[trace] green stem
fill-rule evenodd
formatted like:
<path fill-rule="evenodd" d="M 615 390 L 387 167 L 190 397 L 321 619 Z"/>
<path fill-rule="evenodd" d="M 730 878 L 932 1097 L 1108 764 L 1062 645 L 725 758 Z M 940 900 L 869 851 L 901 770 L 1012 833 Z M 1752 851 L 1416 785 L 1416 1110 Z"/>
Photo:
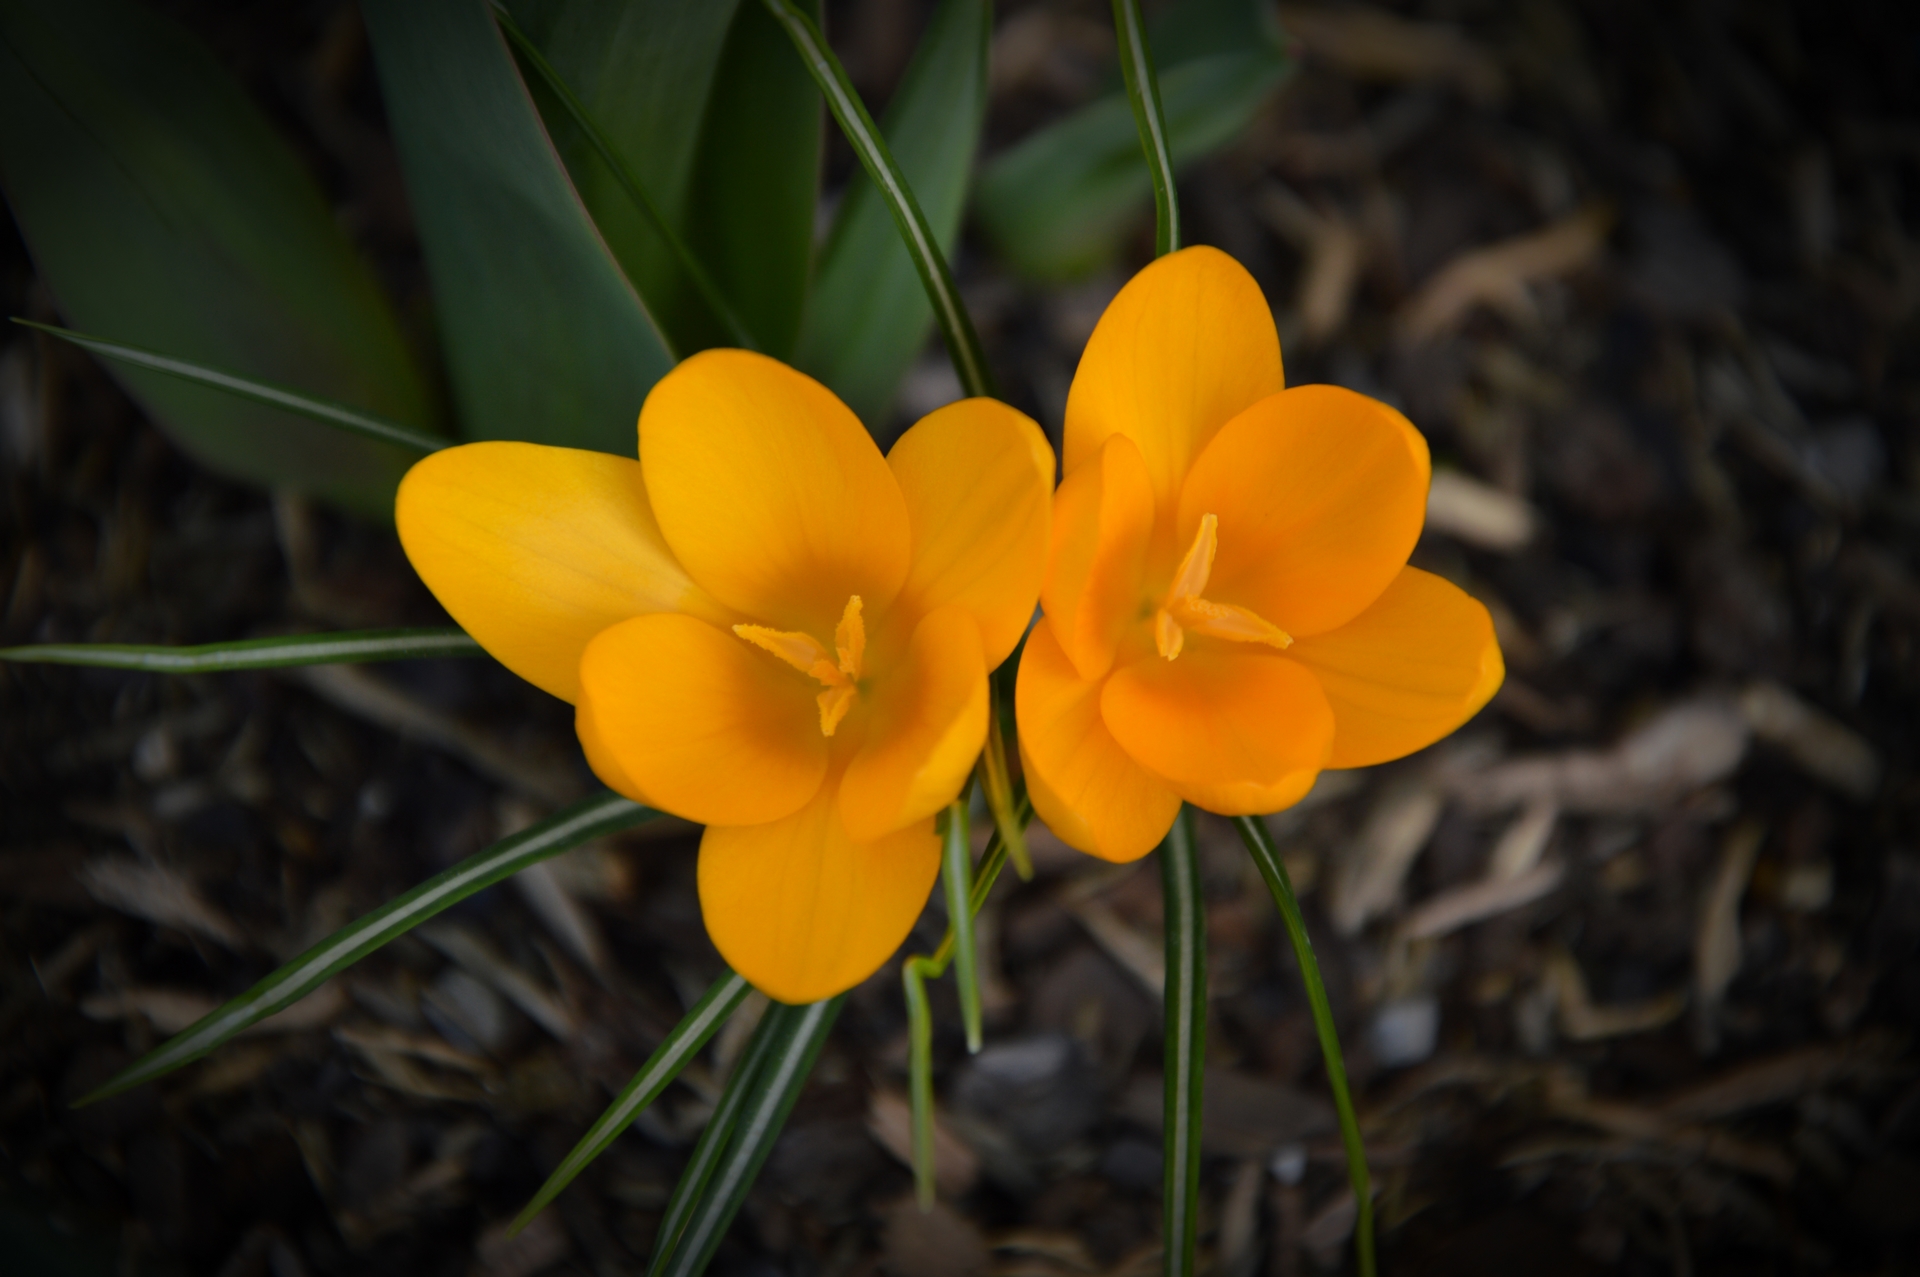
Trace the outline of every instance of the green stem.
<path fill-rule="evenodd" d="M 785 29 L 822 92 L 829 107 L 879 193 L 885 199 L 923 283 L 961 384 L 970 397 L 993 397 L 995 393 L 984 353 L 937 241 L 907 181 L 898 168 L 886 142 L 818 28 L 791 0 L 762 0 L 769 13 Z"/>
<path fill-rule="evenodd" d="M 971 899 L 971 855 L 965 790 L 946 810 L 942 844 L 942 877 L 950 921 L 949 935 L 953 936 L 957 983 L 969 1053 L 978 1053 L 982 1042 L 982 1019 L 979 975 Z"/>
<path fill-rule="evenodd" d="M 1034 871 L 1024 834 L 1024 822 L 1016 817 L 1017 800 L 1008 761 L 1007 722 L 999 697 L 990 692 L 990 719 L 988 735 L 978 770 L 987 802 L 998 832 L 1022 881 L 1032 881 Z"/>
<path fill-rule="evenodd" d="M 190 646 L 103 644 L 53 644 L 0 648 L 0 660 L 122 669 L 172 674 L 192 674 L 337 663 L 358 663 L 393 660 L 484 656 L 485 652 L 474 640 L 458 629 L 394 629 L 299 635 Z"/>
<path fill-rule="evenodd" d="M 1243 816 L 1234 818 L 1246 846 L 1278 906 L 1302 974 L 1333 1095 L 1348 1163 L 1349 1177 L 1357 1208 L 1355 1238 L 1361 1277 L 1375 1277 L 1372 1197 L 1365 1148 L 1348 1084 L 1343 1057 L 1321 974 L 1293 887 L 1264 822 L 1259 817 Z"/>
<path fill-rule="evenodd" d="M 519 26 L 501 0 L 493 0 L 494 16 L 503 33 L 556 97 L 640 213 L 664 243 L 736 345 L 755 351 L 760 349 L 713 279 L 666 219 L 638 179 L 572 89 Z"/>
<path fill-rule="evenodd" d="M 1140 140 L 1151 173 L 1156 207 L 1156 256 L 1163 256 L 1181 248 L 1181 233 L 1172 160 L 1156 74 L 1136 0 L 1113 0 L 1113 11 L 1121 65 Z"/>
<path fill-rule="evenodd" d="M 1164 1272 L 1170 1277 L 1189 1277 L 1195 1271 L 1207 994 L 1205 966 L 1205 913 L 1191 808 L 1183 807 L 1161 848 L 1165 936 L 1164 1160 L 1163 1235 Z"/>

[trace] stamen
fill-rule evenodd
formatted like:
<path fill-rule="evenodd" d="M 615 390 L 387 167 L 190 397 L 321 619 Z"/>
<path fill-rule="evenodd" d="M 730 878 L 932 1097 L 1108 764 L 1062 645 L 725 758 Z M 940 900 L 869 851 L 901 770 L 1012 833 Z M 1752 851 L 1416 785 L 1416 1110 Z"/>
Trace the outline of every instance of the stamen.
<path fill-rule="evenodd" d="M 1170 662 L 1183 652 L 1186 631 L 1231 641 L 1260 643 L 1283 649 L 1293 643 L 1289 634 L 1246 608 L 1207 600 L 1201 595 L 1208 582 L 1218 549 L 1217 517 L 1210 513 L 1203 515 L 1194 540 L 1179 566 L 1164 602 L 1155 613 L 1155 639 L 1158 652 Z"/>
<path fill-rule="evenodd" d="M 835 637 L 840 671 L 847 679 L 857 681 L 862 673 L 866 640 L 863 618 L 863 605 L 860 595 L 851 595 L 837 627 Z"/>
<path fill-rule="evenodd" d="M 850 596 L 835 633 L 837 651 L 832 653 L 812 635 L 796 631 L 778 631 L 768 627 L 740 623 L 731 628 L 738 637 L 768 652 L 826 687 L 817 697 L 823 736 L 832 736 L 858 696 L 857 682 L 862 673 L 866 640 L 860 595 Z"/>

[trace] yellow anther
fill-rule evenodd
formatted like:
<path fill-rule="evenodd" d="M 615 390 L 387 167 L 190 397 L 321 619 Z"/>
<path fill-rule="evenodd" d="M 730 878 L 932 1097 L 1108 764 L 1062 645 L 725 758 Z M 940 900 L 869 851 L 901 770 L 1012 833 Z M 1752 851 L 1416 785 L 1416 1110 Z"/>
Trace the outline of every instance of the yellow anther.
<path fill-rule="evenodd" d="M 1186 632 L 1232 641 L 1260 643 L 1283 649 L 1291 645 L 1292 638 L 1284 631 L 1246 608 L 1202 598 L 1218 549 L 1218 518 L 1211 513 L 1203 515 L 1194 540 L 1180 564 L 1166 598 L 1154 615 L 1156 648 L 1165 660 L 1174 660 L 1183 652 Z"/>
<path fill-rule="evenodd" d="M 861 596 L 851 595 L 835 632 L 836 651 L 832 653 L 812 635 L 797 631 L 779 631 L 763 626 L 743 624 L 732 626 L 734 634 L 768 652 L 821 683 L 826 689 L 817 696 L 822 734 L 831 737 L 859 694 L 857 684 L 863 670 L 865 638 Z"/>

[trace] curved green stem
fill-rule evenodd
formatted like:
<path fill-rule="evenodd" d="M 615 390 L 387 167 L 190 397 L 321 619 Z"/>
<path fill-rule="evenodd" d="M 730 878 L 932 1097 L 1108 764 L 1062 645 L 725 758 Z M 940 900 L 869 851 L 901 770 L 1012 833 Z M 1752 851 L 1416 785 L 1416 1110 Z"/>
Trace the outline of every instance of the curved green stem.
<path fill-rule="evenodd" d="M 106 644 L 50 644 L 0 648 L 0 660 L 122 669 L 171 674 L 194 674 L 337 663 L 485 656 L 479 644 L 459 629 L 391 629 L 288 636 L 189 646 Z"/>
<path fill-rule="evenodd" d="M 1207 999 L 1205 917 L 1192 810 L 1183 806 L 1160 850 L 1165 926 L 1164 1162 L 1163 1229 L 1164 1272 L 1170 1277 L 1189 1277 L 1195 1271 Z"/>
<path fill-rule="evenodd" d="M 1113 0 L 1113 11 L 1121 65 L 1140 140 L 1151 173 L 1156 211 L 1156 256 L 1163 256 L 1181 248 L 1181 233 L 1173 167 L 1157 77 L 1136 0 Z"/>

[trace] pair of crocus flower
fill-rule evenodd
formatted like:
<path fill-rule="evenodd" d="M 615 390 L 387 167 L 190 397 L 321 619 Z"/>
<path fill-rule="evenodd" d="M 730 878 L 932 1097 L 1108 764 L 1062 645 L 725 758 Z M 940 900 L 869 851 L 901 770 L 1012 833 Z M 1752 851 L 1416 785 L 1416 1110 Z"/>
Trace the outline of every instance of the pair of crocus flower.
<path fill-rule="evenodd" d="M 1490 698 L 1504 672 L 1486 610 L 1447 581 L 1406 565 L 1423 521 L 1430 466 L 1424 439 L 1391 407 L 1334 386 L 1284 388 L 1279 340 L 1259 286 L 1225 254 L 1195 247 L 1155 261 L 1115 297 L 1085 350 L 1066 405 L 1064 482 L 1053 492 L 1054 454 L 1032 420 L 993 399 L 965 399 L 922 418 L 883 458 L 855 416 L 819 383 L 765 356 L 719 349 L 686 359 L 655 386 L 639 415 L 639 459 L 513 442 L 476 443 L 430 455 L 406 476 L 397 503 L 399 533 L 414 567 L 456 620 L 509 669 L 572 704 L 590 766 L 616 792 L 705 825 L 697 878 L 706 927 L 727 962 L 771 997 L 800 1004 L 836 994 L 872 974 L 905 939 L 939 872 L 934 816 L 963 789 L 988 732 L 988 675 L 1028 633 L 1015 696 L 1021 759 L 1036 812 L 1066 843 L 1113 862 L 1137 859 L 1161 841 L 1183 800 L 1222 814 L 1271 813 L 1300 799 L 1322 768 L 1372 765 L 1420 749 L 1458 726 Z"/>

